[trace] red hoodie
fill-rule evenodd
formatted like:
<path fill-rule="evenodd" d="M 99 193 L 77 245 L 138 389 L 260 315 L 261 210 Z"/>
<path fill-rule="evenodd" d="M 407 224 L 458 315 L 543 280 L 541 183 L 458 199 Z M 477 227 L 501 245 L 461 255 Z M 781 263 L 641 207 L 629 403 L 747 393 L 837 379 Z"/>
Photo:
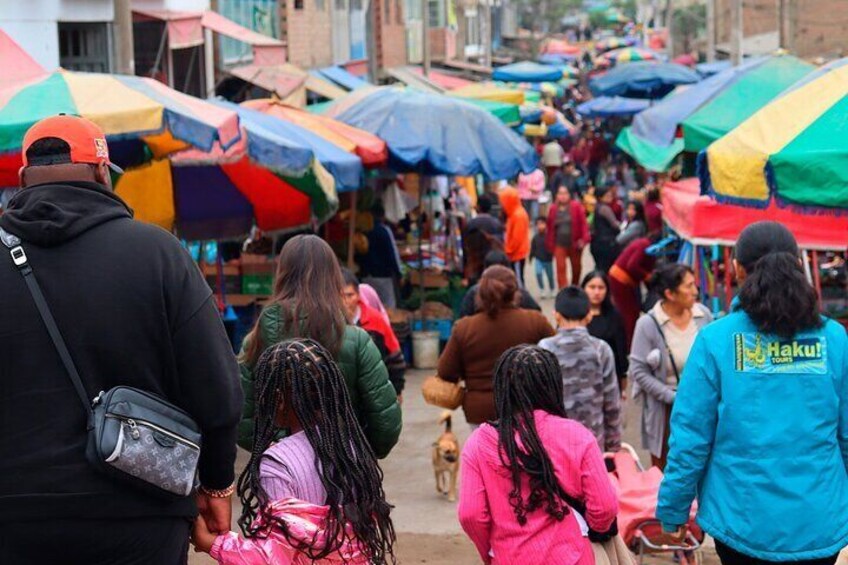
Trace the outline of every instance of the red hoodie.
<path fill-rule="evenodd" d="M 499 199 L 507 219 L 504 251 L 510 261 L 518 261 L 528 258 L 530 250 L 530 222 L 528 214 L 521 203 L 517 189 L 508 186 L 499 193 Z"/>

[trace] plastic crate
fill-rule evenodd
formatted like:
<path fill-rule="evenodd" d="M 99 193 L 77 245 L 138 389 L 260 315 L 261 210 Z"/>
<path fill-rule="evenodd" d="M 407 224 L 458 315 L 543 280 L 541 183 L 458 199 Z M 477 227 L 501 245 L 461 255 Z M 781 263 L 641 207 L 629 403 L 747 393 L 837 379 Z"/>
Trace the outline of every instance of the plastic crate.
<path fill-rule="evenodd" d="M 242 293 L 263 296 L 270 296 L 273 292 L 274 278 L 273 274 L 242 274 Z"/>

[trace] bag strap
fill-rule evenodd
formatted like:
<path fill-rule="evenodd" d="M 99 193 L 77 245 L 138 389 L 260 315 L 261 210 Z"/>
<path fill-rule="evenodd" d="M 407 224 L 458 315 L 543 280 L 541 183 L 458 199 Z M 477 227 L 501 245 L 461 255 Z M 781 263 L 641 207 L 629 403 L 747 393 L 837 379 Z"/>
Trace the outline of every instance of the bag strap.
<path fill-rule="evenodd" d="M 676 380 L 679 385 L 680 382 L 680 374 L 678 369 L 672 352 L 669 346 L 665 337 L 664 332 L 661 325 L 656 317 L 652 313 L 648 313 L 648 316 L 652 319 L 656 326 L 658 330 L 669 357 L 670 362 L 675 375 Z"/>
<path fill-rule="evenodd" d="M 38 282 L 24 250 L 20 238 L 0 228 L 0 239 L 5 247 L 9 249 L 14 265 L 22 275 L 45 326 L 77 393 L 86 413 L 87 419 L 87 429 L 91 430 L 94 426 L 94 417 L 91 405 L 79 374 Z"/>

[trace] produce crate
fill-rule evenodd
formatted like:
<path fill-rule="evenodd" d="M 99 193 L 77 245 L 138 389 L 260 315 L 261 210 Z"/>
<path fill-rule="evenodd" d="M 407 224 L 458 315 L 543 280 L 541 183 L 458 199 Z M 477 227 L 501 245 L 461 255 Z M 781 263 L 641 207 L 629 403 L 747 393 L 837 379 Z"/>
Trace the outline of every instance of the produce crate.
<path fill-rule="evenodd" d="M 242 293 L 250 295 L 269 296 L 273 293 L 274 279 L 273 274 L 243 274 L 241 281 Z"/>
<path fill-rule="evenodd" d="M 414 332 L 423 331 L 437 331 L 440 335 L 440 341 L 446 342 L 445 341 L 449 340 L 452 330 L 453 321 L 449 319 L 428 319 L 423 322 L 420 318 L 413 319 L 412 328 Z"/>

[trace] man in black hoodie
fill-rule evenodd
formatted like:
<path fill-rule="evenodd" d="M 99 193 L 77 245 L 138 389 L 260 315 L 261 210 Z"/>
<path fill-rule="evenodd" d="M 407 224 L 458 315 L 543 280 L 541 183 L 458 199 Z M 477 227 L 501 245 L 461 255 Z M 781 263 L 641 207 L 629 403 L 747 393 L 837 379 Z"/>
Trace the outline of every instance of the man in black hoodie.
<path fill-rule="evenodd" d="M 170 233 L 133 220 L 131 210 L 112 192 L 105 134 L 92 122 L 71 116 L 59 116 L 40 121 L 24 136 L 21 188 L 0 219 L 2 229 L 21 238 L 28 258 L 80 374 L 89 399 L 117 385 L 128 385 L 160 395 L 188 412 L 201 427 L 203 436 L 199 473 L 202 486 L 195 498 L 164 500 L 97 472 L 85 461 L 86 415 L 22 278 L 9 256 L 0 257 L 0 493 L 0 564 L 92 564 L 96 563 L 162 565 L 186 563 L 191 521 L 198 510 L 214 531 L 229 531 L 237 428 L 242 402 L 238 368 L 210 290 L 195 264 Z"/>

